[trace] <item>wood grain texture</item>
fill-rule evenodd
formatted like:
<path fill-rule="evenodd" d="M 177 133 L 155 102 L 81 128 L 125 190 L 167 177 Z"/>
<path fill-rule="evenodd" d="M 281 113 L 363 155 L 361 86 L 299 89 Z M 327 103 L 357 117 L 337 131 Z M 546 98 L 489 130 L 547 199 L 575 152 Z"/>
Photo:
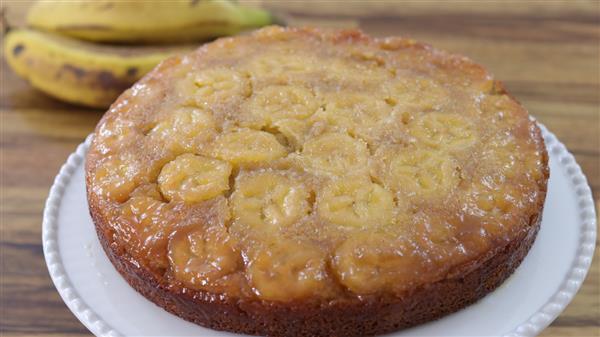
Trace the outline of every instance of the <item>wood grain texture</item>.
<path fill-rule="evenodd" d="M 319 1 L 308 5 L 297 2 L 269 1 L 264 4 L 293 24 L 332 27 L 358 27 L 375 36 L 399 35 L 407 36 L 430 43 L 437 47 L 466 55 L 489 68 L 529 110 L 567 145 L 588 177 L 598 208 L 600 189 L 600 1 L 501 1 L 444 3 L 440 2 L 393 1 L 359 2 Z M 2 60 L 0 71 L 0 335 L 5 336 L 89 336 L 88 332 L 69 311 L 60 298 L 47 273 L 41 246 L 41 221 L 44 202 L 53 178 L 66 158 L 94 127 L 103 111 L 84 109 L 56 101 L 32 89 L 15 75 Z M 600 250 L 596 249 L 593 265 L 581 290 L 563 314 L 544 332 L 541 336 L 600 336 Z M 26 10 L 27 2 L 3 1 L 8 23 L 19 25 Z"/>

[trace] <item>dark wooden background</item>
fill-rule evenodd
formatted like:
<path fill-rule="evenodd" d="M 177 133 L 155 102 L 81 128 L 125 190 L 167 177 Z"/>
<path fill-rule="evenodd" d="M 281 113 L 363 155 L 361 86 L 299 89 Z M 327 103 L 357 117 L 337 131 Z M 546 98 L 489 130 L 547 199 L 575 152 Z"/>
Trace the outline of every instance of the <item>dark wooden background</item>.
<path fill-rule="evenodd" d="M 290 24 L 335 27 L 358 27 L 375 36 L 404 35 L 428 42 L 438 47 L 466 55 L 487 66 L 532 113 L 564 142 L 574 155 L 586 174 L 592 187 L 597 207 L 600 194 L 600 1 L 512 1 L 426 2 L 393 1 L 368 3 L 332 1 L 304 3 L 279 1 L 264 4 L 287 19 Z M 50 280 L 44 261 L 41 243 L 41 225 L 43 205 L 53 178 L 66 158 L 94 127 L 103 111 L 84 109 L 58 102 L 30 88 L 27 83 L 17 77 L 2 60 L 0 90 L 0 259 L 0 334 L 4 336 L 86 336 L 90 333 L 80 324 L 63 303 Z M 547 336 L 600 336 L 600 253 L 597 248 L 592 268 L 581 290 L 567 309 L 542 335 Z M 28 5 L 23 1 L 1 1 L 9 23 L 18 25 Z"/>

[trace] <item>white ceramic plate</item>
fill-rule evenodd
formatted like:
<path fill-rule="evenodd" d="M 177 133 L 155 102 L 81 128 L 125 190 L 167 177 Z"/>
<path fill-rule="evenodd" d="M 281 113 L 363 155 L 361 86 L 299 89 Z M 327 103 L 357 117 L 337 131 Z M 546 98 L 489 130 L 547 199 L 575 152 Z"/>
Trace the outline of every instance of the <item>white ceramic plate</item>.
<path fill-rule="evenodd" d="M 550 157 L 551 174 L 541 230 L 531 250 L 519 268 L 501 287 L 475 304 L 439 320 L 393 334 L 395 336 L 535 336 L 561 313 L 580 287 L 590 266 L 595 246 L 596 220 L 593 199 L 585 177 L 573 157 L 554 135 L 541 126 Z M 73 313 L 96 336 L 230 336 L 234 334 L 209 330 L 183 320 L 159 308 L 132 289 L 116 271 L 102 250 L 89 215 L 85 192 L 83 161 L 90 141 L 89 137 L 68 159 L 57 176 L 46 203 L 43 225 L 43 239 L 44 253 L 50 274 L 62 298 Z"/>

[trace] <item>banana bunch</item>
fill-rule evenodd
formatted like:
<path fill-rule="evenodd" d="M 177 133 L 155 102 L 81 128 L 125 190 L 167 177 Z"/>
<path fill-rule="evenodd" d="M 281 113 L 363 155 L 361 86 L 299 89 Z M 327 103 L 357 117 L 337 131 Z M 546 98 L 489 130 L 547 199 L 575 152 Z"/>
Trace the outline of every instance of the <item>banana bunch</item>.
<path fill-rule="evenodd" d="M 27 16 L 27 28 L 9 30 L 4 39 L 4 56 L 11 68 L 20 76 L 28 80 L 32 86 L 54 97 L 67 102 L 97 108 L 106 108 L 127 88 L 167 57 L 192 50 L 195 46 L 190 43 L 232 34 L 271 23 L 271 15 L 264 10 L 244 7 L 227 0 L 147 1 L 142 0 L 120 1 L 74 0 L 70 1 L 38 1 L 30 9 Z"/>
<path fill-rule="evenodd" d="M 126 89 L 165 58 L 179 52 L 192 49 L 181 47 L 155 48 L 142 47 L 134 48 L 97 45 L 52 34 L 28 29 L 12 30 L 5 36 L 4 47 L 6 61 L 18 75 L 28 80 L 32 86 L 54 97 L 67 102 L 97 108 L 106 108 Z"/>

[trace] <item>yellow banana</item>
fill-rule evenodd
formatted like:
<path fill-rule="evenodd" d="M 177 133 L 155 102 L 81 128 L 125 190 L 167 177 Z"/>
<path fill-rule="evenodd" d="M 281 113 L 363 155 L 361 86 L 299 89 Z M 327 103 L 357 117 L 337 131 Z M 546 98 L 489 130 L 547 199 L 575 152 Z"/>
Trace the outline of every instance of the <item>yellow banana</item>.
<path fill-rule="evenodd" d="M 221 36 L 234 34 L 248 28 L 264 26 L 271 23 L 271 16 L 264 10 L 241 6 L 229 1 L 221 0 L 188 0 L 154 1 L 141 0 L 131 1 L 97 1 L 85 0 L 57 1 L 39 1 L 30 9 L 27 19 L 28 26 L 90 41 L 129 43 L 165 43 L 198 41 Z"/>
<path fill-rule="evenodd" d="M 4 51 L 7 62 L 16 73 L 26 79 L 36 88 L 63 101 L 98 108 L 106 108 L 126 89 L 165 58 L 174 54 L 192 49 L 192 46 L 184 46 L 155 48 L 145 47 L 119 47 L 93 44 L 47 33 L 24 29 L 10 31 L 4 38 Z"/>

